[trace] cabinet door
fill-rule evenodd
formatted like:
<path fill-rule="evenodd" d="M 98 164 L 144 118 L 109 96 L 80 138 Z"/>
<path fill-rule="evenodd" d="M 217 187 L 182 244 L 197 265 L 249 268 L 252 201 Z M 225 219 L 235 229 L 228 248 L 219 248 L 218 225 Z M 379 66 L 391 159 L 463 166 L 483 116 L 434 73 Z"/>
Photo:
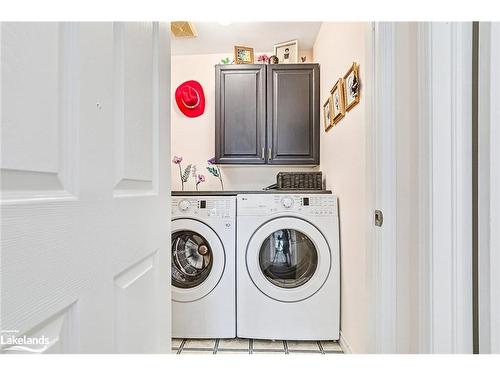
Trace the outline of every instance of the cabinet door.
<path fill-rule="evenodd" d="M 308 164 L 315 165 L 319 164 L 319 133 L 320 129 L 319 78 L 319 64 L 284 64 L 282 65 L 269 65 L 267 75 L 267 124 L 269 164 Z"/>
<path fill-rule="evenodd" d="M 265 157 L 266 141 L 265 98 L 265 70 L 266 66 L 261 64 L 250 64 L 246 65 L 216 65 L 216 124 L 215 128 L 216 148 L 216 162 L 222 164 L 263 164 L 267 161 Z"/>

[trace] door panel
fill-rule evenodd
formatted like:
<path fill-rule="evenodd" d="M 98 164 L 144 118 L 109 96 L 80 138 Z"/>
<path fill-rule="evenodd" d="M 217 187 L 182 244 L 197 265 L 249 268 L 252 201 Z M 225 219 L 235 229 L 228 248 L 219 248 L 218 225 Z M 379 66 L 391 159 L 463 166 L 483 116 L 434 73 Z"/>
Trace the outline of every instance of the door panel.
<path fill-rule="evenodd" d="M 69 24 L 11 23 L 3 23 L 2 28 L 2 62 L 1 66 L 2 86 L 2 138 L 1 183 L 3 199 L 17 199 L 24 200 L 43 196 L 48 197 L 70 196 L 76 192 L 76 116 L 78 116 L 76 67 L 74 46 L 76 35 L 74 25 Z"/>
<path fill-rule="evenodd" d="M 113 45 L 114 54 L 113 59 L 114 92 L 114 104 L 115 156 L 115 195 L 141 193 L 153 190 L 153 162 L 157 157 L 153 146 L 158 140 L 158 117 L 154 115 L 158 109 L 158 92 L 154 85 L 158 78 L 158 68 L 155 62 L 155 49 L 152 29 L 152 24 L 132 23 L 117 23 L 114 28 Z"/>
<path fill-rule="evenodd" d="M 267 82 L 267 112 L 268 140 L 271 157 L 268 161 L 269 164 L 319 164 L 319 66 L 315 64 L 288 64 L 286 65 L 268 65 Z"/>
<path fill-rule="evenodd" d="M 162 333 L 157 330 L 156 316 L 158 309 L 158 304 L 163 302 L 157 298 L 159 286 L 157 282 L 159 269 L 159 250 L 155 252 L 122 272 L 114 278 L 114 333 L 115 351 L 119 353 L 154 353 Z"/>
<path fill-rule="evenodd" d="M 47 337 L 51 343 L 42 352 L 66 353 L 169 352 L 170 346 L 169 169 L 169 107 L 158 102 L 168 103 L 170 68 L 168 24 L 59 23 L 1 23 L 1 128 L 2 132 L 1 269 L 1 329 L 15 336 L 30 335 Z M 117 50 L 121 31 L 127 52 L 120 61 L 126 72 L 126 91 L 119 91 Z M 118 183 L 132 179 L 133 194 L 117 194 L 124 188 Z M 119 104 L 126 99 L 127 112 L 121 117 Z M 152 268 L 142 268 L 144 259 L 152 259 Z M 141 93 L 142 99 L 130 92 Z"/>
<path fill-rule="evenodd" d="M 266 66 L 261 64 L 255 64 L 234 66 L 228 65 L 217 65 L 216 70 L 216 158 L 218 163 L 265 164 L 265 139 L 266 135 L 265 122 L 265 72 Z"/>

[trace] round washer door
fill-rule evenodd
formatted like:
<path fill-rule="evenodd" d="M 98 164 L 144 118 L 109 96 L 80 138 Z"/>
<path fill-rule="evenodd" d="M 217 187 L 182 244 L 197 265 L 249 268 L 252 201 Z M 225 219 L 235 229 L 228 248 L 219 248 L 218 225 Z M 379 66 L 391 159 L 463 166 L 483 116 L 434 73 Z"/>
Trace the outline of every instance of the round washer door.
<path fill-rule="evenodd" d="M 273 299 L 284 302 L 297 302 L 308 298 L 317 292 L 323 285 L 327 279 L 331 266 L 331 253 L 327 242 L 322 234 L 316 227 L 304 220 L 292 217 L 274 219 L 262 225 L 253 235 L 248 243 L 246 251 L 246 260 L 247 270 L 255 286 L 263 293 Z"/>
<path fill-rule="evenodd" d="M 177 219 L 172 221 L 172 252 L 171 256 L 172 286 L 172 300 L 179 302 L 191 302 L 202 298 L 209 294 L 217 285 L 223 275 L 225 264 L 225 254 L 223 244 L 215 232 L 208 226 L 196 220 L 188 219 Z"/>

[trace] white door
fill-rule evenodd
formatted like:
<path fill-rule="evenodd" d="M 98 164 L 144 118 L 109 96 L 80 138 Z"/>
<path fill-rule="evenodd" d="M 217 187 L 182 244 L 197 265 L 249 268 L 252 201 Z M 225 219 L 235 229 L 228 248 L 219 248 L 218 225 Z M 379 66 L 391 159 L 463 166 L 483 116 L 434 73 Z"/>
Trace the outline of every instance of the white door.
<path fill-rule="evenodd" d="M 170 348 L 170 298 L 169 101 L 170 60 L 168 25 L 152 23 L 1 23 L 1 249 L 0 326 L 3 342 L 1 352 L 105 353 L 122 352 L 168 352 Z M 39 340 L 30 344 L 12 339 L 25 336 Z"/>

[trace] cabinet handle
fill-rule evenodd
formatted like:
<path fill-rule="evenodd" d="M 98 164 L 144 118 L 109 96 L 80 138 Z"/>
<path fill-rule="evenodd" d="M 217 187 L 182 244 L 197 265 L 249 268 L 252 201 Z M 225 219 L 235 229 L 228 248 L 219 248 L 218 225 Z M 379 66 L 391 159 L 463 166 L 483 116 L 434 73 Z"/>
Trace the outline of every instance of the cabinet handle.
<path fill-rule="evenodd" d="M 265 158 L 265 149 L 266 148 L 262 147 L 261 152 L 261 159 L 264 160 Z"/>
<path fill-rule="evenodd" d="M 268 149 L 268 160 L 272 160 L 272 149 L 270 146 Z"/>

